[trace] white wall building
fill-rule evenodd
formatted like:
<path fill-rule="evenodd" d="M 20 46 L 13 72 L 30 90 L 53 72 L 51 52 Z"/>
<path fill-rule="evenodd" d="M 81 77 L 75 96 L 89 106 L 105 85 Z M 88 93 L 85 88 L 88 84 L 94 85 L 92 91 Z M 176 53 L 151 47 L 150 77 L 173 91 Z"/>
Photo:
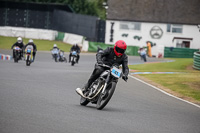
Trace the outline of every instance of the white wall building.
<path fill-rule="evenodd" d="M 200 28 L 196 25 L 189 25 L 173 24 L 155 23 L 124 21 L 117 21 L 107 20 L 106 23 L 106 28 L 105 43 L 108 44 L 113 44 L 118 40 L 124 40 L 127 44 L 128 45 L 133 46 L 137 46 L 141 47 L 146 46 L 146 41 L 150 41 L 156 45 L 152 47 L 152 54 L 156 56 L 159 54 L 157 53 L 162 53 L 163 50 L 159 51 L 159 50 L 164 48 L 165 47 L 171 47 L 186 48 L 184 47 L 195 49 L 200 49 Z"/>
<path fill-rule="evenodd" d="M 108 44 L 114 44 L 118 40 L 124 40 L 128 45 L 137 46 L 146 46 L 146 41 L 150 41 L 155 45 L 152 49 L 152 54 L 157 56 L 161 51 L 163 54 L 164 47 L 172 47 L 185 48 L 200 49 L 200 10 L 197 8 L 200 4 L 200 0 L 191 0 L 190 2 L 186 0 L 178 1 L 171 1 L 167 0 L 157 1 L 153 0 L 149 1 L 141 0 L 128 0 L 124 1 L 116 0 L 108 0 L 108 5 L 106 26 L 105 43 Z"/>

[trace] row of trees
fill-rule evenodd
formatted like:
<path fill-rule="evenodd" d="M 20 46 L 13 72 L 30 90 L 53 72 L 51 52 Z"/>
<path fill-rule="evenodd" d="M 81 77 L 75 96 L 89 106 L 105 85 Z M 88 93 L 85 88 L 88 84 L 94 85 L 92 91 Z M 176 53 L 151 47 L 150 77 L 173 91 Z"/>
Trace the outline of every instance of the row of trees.
<path fill-rule="evenodd" d="M 103 5 L 104 2 L 107 2 L 107 0 L 12 0 L 10 1 L 21 2 L 29 2 L 46 3 L 51 3 L 64 4 L 68 4 L 74 11 L 76 13 L 88 15 L 96 16 L 100 18 L 101 19 L 105 20 L 106 18 L 106 11 Z"/>

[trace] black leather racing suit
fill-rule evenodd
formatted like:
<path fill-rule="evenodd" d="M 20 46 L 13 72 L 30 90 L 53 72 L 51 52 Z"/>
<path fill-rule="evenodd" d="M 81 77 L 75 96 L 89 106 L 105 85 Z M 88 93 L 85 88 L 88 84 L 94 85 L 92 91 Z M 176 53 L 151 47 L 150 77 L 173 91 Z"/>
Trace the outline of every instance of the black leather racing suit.
<path fill-rule="evenodd" d="M 122 69 L 125 76 L 127 77 L 129 72 L 128 63 L 128 56 L 124 53 L 121 57 L 117 57 L 114 52 L 114 48 L 112 48 L 108 47 L 108 48 L 102 51 L 99 51 L 96 56 L 97 63 L 95 65 L 95 70 L 94 68 L 93 72 L 88 81 L 84 87 L 85 89 L 89 89 L 88 88 L 101 74 L 106 68 L 99 66 L 98 63 L 101 64 L 106 64 L 112 66 L 113 64 L 117 64 L 121 65 L 122 63 Z"/>
<path fill-rule="evenodd" d="M 13 44 L 11 48 L 12 50 L 13 48 L 13 47 L 17 46 L 21 48 L 20 55 L 20 57 L 24 57 L 23 56 L 24 45 L 23 42 L 19 43 L 17 42 Z M 13 49 L 13 58 L 15 58 L 14 55 L 15 57 L 14 51 Z"/>
<path fill-rule="evenodd" d="M 69 56 L 69 62 L 71 62 L 72 51 L 76 51 L 77 53 L 77 58 L 76 62 L 78 63 L 78 62 L 80 58 L 80 54 L 79 56 L 80 51 L 80 47 L 77 45 L 73 45 L 71 48 Z"/>

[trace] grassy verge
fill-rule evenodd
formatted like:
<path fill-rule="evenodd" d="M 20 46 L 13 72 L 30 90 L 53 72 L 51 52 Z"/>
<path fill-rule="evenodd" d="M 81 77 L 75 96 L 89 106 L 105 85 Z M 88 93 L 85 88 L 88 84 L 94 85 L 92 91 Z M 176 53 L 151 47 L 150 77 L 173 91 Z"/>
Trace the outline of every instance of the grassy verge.
<path fill-rule="evenodd" d="M 71 47 L 71 45 L 69 44 L 58 41 L 54 41 L 44 40 L 33 39 L 33 40 L 36 45 L 38 50 L 41 51 L 50 51 L 51 48 L 52 50 L 53 44 L 57 44 L 58 47 L 62 50 L 66 52 L 69 52 Z M 11 46 L 16 42 L 17 38 L 18 37 L 8 37 L 0 36 L 0 49 L 11 49 Z M 25 38 L 23 38 L 24 45 L 25 44 L 27 44 L 29 39 Z"/>
<path fill-rule="evenodd" d="M 177 96 L 190 101 L 200 104 L 200 71 L 195 70 L 191 67 L 193 63 L 193 59 L 172 59 L 176 61 L 172 62 L 171 62 L 152 64 L 151 64 L 130 65 L 129 68 L 132 69 L 137 70 L 141 72 L 181 72 L 183 73 L 169 74 L 153 74 L 139 75 L 141 78 L 149 80 L 150 84 L 152 82 L 157 83 L 160 87 L 161 88 L 168 88 L 164 90 L 166 90 L 170 93 Z"/>

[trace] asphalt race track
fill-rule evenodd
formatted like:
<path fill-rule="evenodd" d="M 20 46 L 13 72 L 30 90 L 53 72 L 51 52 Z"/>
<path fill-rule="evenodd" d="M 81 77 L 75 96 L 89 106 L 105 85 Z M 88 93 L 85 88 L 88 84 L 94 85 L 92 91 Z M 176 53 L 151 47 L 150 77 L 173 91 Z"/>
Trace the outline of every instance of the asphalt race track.
<path fill-rule="evenodd" d="M 49 52 L 38 52 L 36 56 L 36 61 L 30 66 L 26 66 L 24 61 L 19 61 L 19 63 L 15 63 L 13 61 L 0 60 L 0 133 L 200 133 L 200 108 L 185 102 L 169 96 L 145 84 L 130 77 L 127 83 L 122 80 L 119 81 L 115 92 L 111 100 L 105 108 L 100 111 L 95 108 L 95 105 L 91 104 L 85 107 L 79 104 L 80 97 L 76 94 L 75 89 L 78 87 L 82 87 L 87 81 L 94 67 L 95 59 L 95 54 L 81 54 L 79 64 L 72 66 L 68 63 L 54 62 Z M 143 62 L 137 57 L 129 56 L 129 63 L 138 62 Z M 11 54 L 12 51 L 0 50 L 0 53 L 5 54 Z M 146 59 L 149 61 L 155 61 L 159 59 Z"/>

